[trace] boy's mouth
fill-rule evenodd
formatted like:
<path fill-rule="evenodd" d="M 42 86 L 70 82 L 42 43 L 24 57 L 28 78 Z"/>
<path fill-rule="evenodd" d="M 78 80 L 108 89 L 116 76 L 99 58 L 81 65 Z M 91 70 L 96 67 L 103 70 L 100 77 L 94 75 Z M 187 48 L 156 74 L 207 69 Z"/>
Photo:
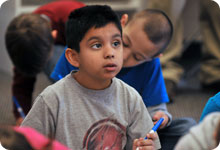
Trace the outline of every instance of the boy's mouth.
<path fill-rule="evenodd" d="M 117 66 L 116 64 L 110 63 L 104 66 L 104 67 L 107 71 L 111 72 L 116 70 Z"/>

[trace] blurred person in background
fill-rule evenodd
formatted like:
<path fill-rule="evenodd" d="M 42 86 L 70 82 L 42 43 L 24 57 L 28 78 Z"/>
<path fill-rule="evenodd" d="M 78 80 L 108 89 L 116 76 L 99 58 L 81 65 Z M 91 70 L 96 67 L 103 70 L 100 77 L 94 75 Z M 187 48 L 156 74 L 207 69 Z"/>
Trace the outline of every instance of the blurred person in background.
<path fill-rule="evenodd" d="M 43 70 L 49 76 L 62 52 L 66 44 L 65 35 L 65 23 L 71 11 L 81 7 L 86 6 L 82 3 L 77 1 L 63 0 L 58 0 L 41 6 L 31 13 L 27 14 L 23 14 L 16 17 L 11 21 L 7 29 L 5 37 L 7 51 L 12 61 L 14 66 L 13 73 L 12 96 L 14 96 L 23 109 L 24 114 L 27 114 L 31 107 L 32 103 L 32 95 L 34 87 L 36 80 L 37 74 Z M 23 119 L 22 118 L 17 110 L 15 103 L 13 107 L 13 112 L 16 119 L 16 123 L 19 125 Z"/>

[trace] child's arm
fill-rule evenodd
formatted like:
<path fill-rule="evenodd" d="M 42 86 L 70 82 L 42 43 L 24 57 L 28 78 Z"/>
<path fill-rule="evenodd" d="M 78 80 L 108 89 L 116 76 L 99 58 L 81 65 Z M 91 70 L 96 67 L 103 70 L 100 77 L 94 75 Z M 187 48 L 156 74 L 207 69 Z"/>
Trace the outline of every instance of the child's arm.
<path fill-rule="evenodd" d="M 132 150 L 138 150 L 136 149 L 141 150 L 145 150 L 143 149 L 152 150 L 156 150 L 155 143 L 154 145 L 154 140 L 158 138 L 157 134 L 156 133 L 155 131 L 154 133 L 150 133 L 145 136 L 147 136 L 147 140 L 146 140 L 143 138 L 135 139 L 133 142 L 133 146 Z"/>
<path fill-rule="evenodd" d="M 155 106 L 147 107 L 148 110 L 151 116 L 154 123 L 155 124 L 160 118 L 164 118 L 164 120 L 161 126 L 160 125 L 160 129 L 170 125 L 172 120 L 172 116 L 168 111 L 166 105 L 166 103 L 162 103 L 160 104 Z"/>
<path fill-rule="evenodd" d="M 152 119 L 153 119 L 153 123 L 156 124 L 160 118 L 164 118 L 164 120 L 160 126 L 159 129 L 161 129 L 165 127 L 166 127 L 167 123 L 168 125 L 169 119 L 168 115 L 167 115 L 162 111 L 157 111 L 154 115 Z"/>

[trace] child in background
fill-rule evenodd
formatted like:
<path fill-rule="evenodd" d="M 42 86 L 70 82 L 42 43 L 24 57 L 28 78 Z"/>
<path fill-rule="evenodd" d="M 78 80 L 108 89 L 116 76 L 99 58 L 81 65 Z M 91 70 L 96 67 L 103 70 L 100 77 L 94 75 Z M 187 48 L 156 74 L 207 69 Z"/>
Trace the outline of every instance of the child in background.
<path fill-rule="evenodd" d="M 175 150 L 211 150 L 215 148 L 219 145 L 220 139 L 219 140 L 220 132 L 220 112 L 215 112 L 208 114 L 199 124 L 191 128 L 188 134 L 187 134 L 180 139 L 175 147 Z"/>
<path fill-rule="evenodd" d="M 121 69 L 123 60 L 122 31 L 119 19 L 112 9 L 107 6 L 88 6 L 78 9 L 71 13 L 67 22 L 66 38 L 68 47 L 65 54 L 70 64 L 80 69 L 72 72 L 64 78 L 47 88 L 39 95 L 30 111 L 22 123 L 22 126 L 28 126 L 32 127 L 46 135 L 51 135 L 59 141 L 72 149 L 131 149 L 135 150 L 138 147 L 143 148 L 156 149 L 160 149 L 160 143 L 156 133 L 151 134 L 147 134 L 154 125 L 140 95 L 131 87 L 126 84 L 122 81 L 114 77 Z M 147 136 L 147 140 L 142 139 Z"/>
<path fill-rule="evenodd" d="M 141 96 L 151 116 L 155 124 L 162 116 L 164 120 L 158 132 L 163 150 L 168 150 L 173 149 L 177 142 L 180 137 L 187 133 L 190 127 L 196 124 L 195 120 L 191 118 L 180 118 L 173 120 L 171 114 L 167 110 L 166 104 L 169 100 L 167 95 L 165 86 L 161 70 L 160 62 L 158 57 L 160 57 L 167 46 L 172 36 L 173 29 L 172 28 L 172 24 L 167 16 L 162 11 L 154 9 L 146 9 L 135 14 L 132 18 L 128 20 L 128 16 L 126 14 L 122 16 L 121 21 L 123 29 L 123 42 L 124 46 L 123 53 L 123 66 L 122 70 L 118 73 L 116 77 L 122 80 L 137 90 Z M 79 69 L 70 64 L 65 57 L 65 51 L 61 57 L 56 66 L 51 76 L 54 80 L 58 80 L 68 74 L 73 70 Z"/>
<path fill-rule="evenodd" d="M 216 112 L 220 112 L 220 92 L 218 92 L 218 93 L 209 99 L 204 108 L 202 114 L 200 118 L 200 121 L 202 121 L 206 115 L 207 116 L 209 113 Z"/>
<path fill-rule="evenodd" d="M 1 126 L 0 129 L 0 150 L 2 148 L 1 145 L 5 148 L 9 150 L 71 150 L 65 146 L 54 140 L 51 140 L 47 138 L 35 130 L 29 127 L 7 127 Z"/>
<path fill-rule="evenodd" d="M 42 71 L 51 54 L 52 54 L 52 49 L 54 42 L 53 36 L 55 36 L 50 24 L 48 21 L 37 14 L 21 14 L 13 19 L 10 23 L 6 31 L 6 37 L 5 35 L 6 45 L 7 51 L 14 66 L 13 73 L 12 94 L 21 106 L 26 115 L 31 106 L 32 102 L 32 94 L 34 87 L 34 82 L 35 84 L 37 74 Z M 16 120 L 16 124 L 19 125 L 23 119 L 20 115 L 16 108 L 15 103 L 13 106 L 13 112 Z"/>
<path fill-rule="evenodd" d="M 31 13 L 19 15 L 12 20 L 7 28 L 5 38 L 7 51 L 13 63 L 14 67 L 13 74 L 12 95 L 16 98 L 23 109 L 25 114 L 27 114 L 31 107 L 32 103 L 32 94 L 33 92 L 37 74 L 43 70 L 49 76 L 54 67 L 62 53 L 65 45 L 66 45 L 65 34 L 65 23 L 71 11 L 86 5 L 82 3 L 77 1 L 63 0 L 52 2 L 41 6 Z M 14 115 L 18 124 L 20 124 L 22 120 L 14 104 L 13 109 Z"/>

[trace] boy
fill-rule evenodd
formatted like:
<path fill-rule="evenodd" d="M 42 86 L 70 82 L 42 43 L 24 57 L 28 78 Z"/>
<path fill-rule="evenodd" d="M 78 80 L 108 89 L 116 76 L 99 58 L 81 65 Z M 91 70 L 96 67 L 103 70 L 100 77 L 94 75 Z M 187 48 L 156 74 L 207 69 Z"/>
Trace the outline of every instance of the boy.
<path fill-rule="evenodd" d="M 14 65 L 13 76 L 12 95 L 15 96 L 18 101 L 23 109 L 25 114 L 27 114 L 31 107 L 32 101 L 32 95 L 37 74 L 43 70 L 49 76 L 52 70 L 58 59 L 62 53 L 65 45 L 66 45 L 65 34 L 65 23 L 71 11 L 86 5 L 82 3 L 77 1 L 62 0 L 53 2 L 43 5 L 36 9 L 33 13 L 23 14 L 18 16 L 13 19 L 7 28 L 5 38 L 7 51 Z M 14 114 L 18 125 L 21 121 L 22 120 L 14 104 L 13 110 Z"/>
<path fill-rule="evenodd" d="M 51 134 L 56 139 L 67 146 L 72 149 L 131 149 L 135 150 L 137 147 L 154 149 L 155 148 L 160 148 L 159 140 L 155 133 L 148 135 L 149 140 L 143 140 L 143 138 L 137 139 L 135 138 L 144 137 L 150 131 L 153 126 L 150 116 L 139 94 L 132 88 L 120 80 L 114 77 L 121 69 L 123 60 L 122 41 L 122 31 L 119 19 L 109 6 L 87 6 L 76 10 L 70 14 L 66 29 L 68 49 L 65 54 L 70 64 L 80 69 L 71 73 L 61 80 L 45 89 L 38 97 L 29 113 L 22 124 L 24 126 L 30 126 L 47 135 Z"/>
<path fill-rule="evenodd" d="M 123 52 L 123 66 L 122 70 L 118 73 L 116 77 L 122 80 L 137 90 L 141 96 L 152 118 L 156 123 L 158 119 L 162 117 L 165 119 L 160 128 L 158 132 L 161 142 L 163 149 L 173 149 L 176 143 L 181 136 L 186 133 L 191 126 L 195 124 L 194 120 L 190 118 L 181 118 L 173 120 L 171 114 L 167 111 L 166 104 L 169 100 L 167 95 L 165 86 L 162 74 L 161 69 L 159 58 L 155 57 L 160 57 L 167 46 L 172 36 L 173 29 L 172 28 L 172 24 L 167 16 L 161 11 L 154 9 L 147 9 L 137 13 L 128 21 L 128 15 L 123 15 L 121 19 L 121 23 L 123 28 L 123 43 L 124 47 Z M 63 77 L 67 74 L 72 70 L 78 69 L 69 64 L 65 57 L 65 54 L 63 53 L 54 70 L 51 76 L 53 79 L 58 80 Z"/>

